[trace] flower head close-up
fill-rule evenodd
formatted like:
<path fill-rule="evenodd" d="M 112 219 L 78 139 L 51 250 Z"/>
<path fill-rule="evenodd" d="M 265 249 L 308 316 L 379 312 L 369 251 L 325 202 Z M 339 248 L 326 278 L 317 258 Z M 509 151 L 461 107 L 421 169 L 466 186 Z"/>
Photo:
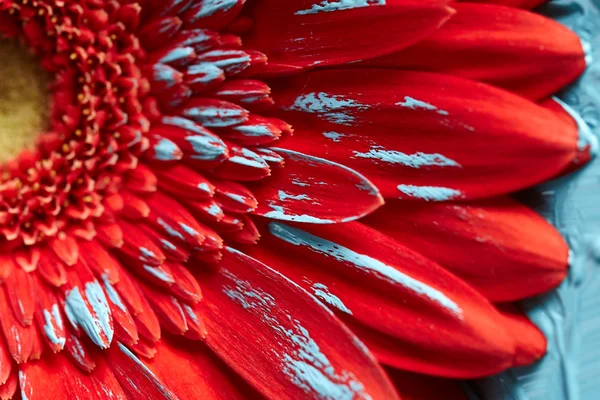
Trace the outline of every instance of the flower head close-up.
<path fill-rule="evenodd" d="M 567 276 L 570 250 L 557 229 L 511 194 L 572 172 L 590 161 L 598 142 L 579 114 L 554 94 L 577 80 L 591 60 L 588 45 L 567 28 L 530 10 L 544 1 L 355 0 L 0 0 L 0 399 L 350 399 L 467 400 L 461 380 L 481 378 L 542 359 L 547 339 L 519 308 L 518 301 L 555 289 Z"/>

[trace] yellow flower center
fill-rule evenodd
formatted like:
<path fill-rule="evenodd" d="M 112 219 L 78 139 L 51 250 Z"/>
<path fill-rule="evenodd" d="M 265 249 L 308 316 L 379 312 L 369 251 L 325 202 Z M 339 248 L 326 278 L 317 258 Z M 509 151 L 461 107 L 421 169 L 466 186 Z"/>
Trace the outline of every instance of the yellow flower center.
<path fill-rule="evenodd" d="M 0 90 L 0 162 L 4 162 L 18 156 L 22 150 L 32 148 L 39 134 L 47 129 L 48 123 L 49 96 L 47 75 L 41 68 L 37 59 L 29 53 L 27 49 L 14 41 L 0 38 Z"/>

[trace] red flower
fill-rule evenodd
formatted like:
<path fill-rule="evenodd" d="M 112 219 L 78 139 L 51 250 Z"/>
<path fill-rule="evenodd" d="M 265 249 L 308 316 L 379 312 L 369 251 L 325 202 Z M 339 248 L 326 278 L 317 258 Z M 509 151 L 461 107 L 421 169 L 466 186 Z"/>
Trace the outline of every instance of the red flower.
<path fill-rule="evenodd" d="M 398 390 L 415 399 L 431 396 L 431 384 L 448 395 L 454 383 L 397 371 L 471 379 L 537 360 L 545 351 L 545 338 L 517 309 L 492 303 L 518 300 L 556 287 L 567 274 L 568 247 L 559 234 L 539 216 L 505 195 L 554 177 L 588 160 L 591 147 L 574 112 L 552 99 L 536 105 L 576 78 L 585 68 L 585 51 L 577 36 L 556 23 L 526 11 L 495 5 L 457 4 L 442 0 L 253 0 L 244 7 L 244 0 L 47 0 L 0 0 L 0 33 L 23 41 L 53 78 L 49 132 L 40 135 L 35 150 L 24 150 L 4 166 L 0 189 L 0 319 L 4 340 L 0 340 L 0 396 L 24 398 L 252 398 L 393 399 L 397 391 L 379 363 L 386 365 Z M 501 2 L 533 7 L 541 1 Z"/>

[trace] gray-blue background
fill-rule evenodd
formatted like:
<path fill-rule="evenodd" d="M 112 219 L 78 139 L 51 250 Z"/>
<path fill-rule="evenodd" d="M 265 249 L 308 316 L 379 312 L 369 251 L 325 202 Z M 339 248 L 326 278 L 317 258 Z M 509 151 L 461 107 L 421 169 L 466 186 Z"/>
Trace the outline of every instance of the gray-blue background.
<path fill-rule="evenodd" d="M 546 334 L 549 340 L 548 355 L 535 366 L 517 369 L 493 378 L 477 383 L 475 389 L 485 400 L 600 400 L 600 157 L 589 166 L 574 176 L 542 186 L 536 192 L 534 206 L 559 228 L 568 240 L 573 251 L 571 272 L 567 281 L 556 291 L 540 298 L 525 302 L 524 306 L 532 319 Z M 537 10 L 560 21 L 579 34 L 583 40 L 591 44 L 594 61 L 580 81 L 560 96 L 582 115 L 596 136 L 600 136 L 600 0 L 555 0 Z"/>

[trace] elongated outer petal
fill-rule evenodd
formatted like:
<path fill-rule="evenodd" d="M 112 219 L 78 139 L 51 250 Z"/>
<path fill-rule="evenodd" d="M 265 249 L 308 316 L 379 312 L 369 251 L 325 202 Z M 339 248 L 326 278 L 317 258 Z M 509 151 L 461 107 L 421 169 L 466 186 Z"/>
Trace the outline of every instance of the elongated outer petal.
<path fill-rule="evenodd" d="M 182 399 L 221 399 L 225 400 L 234 399 L 246 399 L 254 391 L 232 371 L 202 343 L 183 340 L 179 338 L 171 341 L 164 340 L 157 343 L 157 354 L 152 360 L 144 360 L 144 364 L 159 377 L 170 390 Z"/>
<path fill-rule="evenodd" d="M 528 9 L 532 9 L 540 5 L 549 1 L 550 0 L 457 0 L 457 2 L 481 3 L 485 3 L 503 5 L 513 7 L 523 8 Z"/>
<path fill-rule="evenodd" d="M 369 58 L 393 52 L 413 44 L 435 31 L 442 23 L 452 15 L 452 9 L 446 6 L 447 0 L 381 0 L 350 2 L 311 0 L 263 0 L 255 3 L 255 7 L 250 9 L 250 15 L 255 20 L 254 29 L 249 37 L 244 38 L 244 43 L 267 54 L 270 64 L 277 66 L 281 72 L 289 72 L 295 69 L 318 66 L 331 66 Z"/>
<path fill-rule="evenodd" d="M 201 274 L 199 278 L 205 298 L 198 306 L 204 316 L 208 332 L 206 343 L 223 360 L 243 378 L 268 398 L 292 398 L 315 399 L 319 398 L 396 399 L 396 395 L 389 382 L 369 353 L 337 319 L 302 289 L 263 264 L 231 248 L 226 248 L 220 270 Z"/>
<path fill-rule="evenodd" d="M 558 285 L 567 275 L 569 252 L 568 246 L 558 231 L 531 209 L 507 197 L 473 203 L 423 204 L 391 201 L 380 211 L 364 220 L 366 224 L 436 261 L 471 284 L 492 301 L 501 302 L 516 300 L 542 293 Z"/>
<path fill-rule="evenodd" d="M 121 343 L 117 343 L 105 352 L 106 357 L 115 376 L 129 398 L 136 399 L 177 399 L 177 396 L 130 350 Z"/>
<path fill-rule="evenodd" d="M 341 225 L 316 226 L 294 225 L 278 222 L 269 222 L 261 244 L 249 250 L 250 254 L 269 265 L 273 265 L 280 272 L 312 293 L 338 314 L 357 334 L 382 362 L 405 370 L 451 377 L 477 377 L 500 371 L 512 365 L 516 345 L 503 326 L 503 318 L 486 299 L 465 283 L 435 263 L 386 236 L 357 222 Z M 360 334 L 367 331 L 386 338 L 395 345 L 382 351 L 371 335 Z"/>
<path fill-rule="evenodd" d="M 39 329 L 51 350 L 56 353 L 64 348 L 66 340 L 66 328 L 63 315 L 61 310 L 59 301 L 54 293 L 38 279 L 34 279 L 36 302 L 36 310 L 35 315 Z"/>
<path fill-rule="evenodd" d="M 32 276 L 20 268 L 16 268 L 8 279 L 5 286 L 6 292 L 12 308 L 14 316 L 22 325 L 27 326 L 32 324 L 35 307 L 35 300 L 33 296 Z"/>
<path fill-rule="evenodd" d="M 440 72 L 485 82 L 504 88 L 534 100 L 543 99 L 553 94 L 577 78 L 586 69 L 586 54 L 579 36 L 561 24 L 550 19 L 527 11 L 502 6 L 478 4 L 454 4 L 457 12 L 440 30 L 416 45 L 405 50 L 361 63 L 365 66 Z"/>
<path fill-rule="evenodd" d="M 101 348 L 108 348 L 112 340 L 114 332 L 114 328 L 109 306 L 106 296 L 100 284 L 95 278 L 90 270 L 82 264 L 78 263 L 68 271 L 68 283 L 62 287 L 65 305 L 64 311 L 73 329 L 83 329 L 94 343 Z"/>
<path fill-rule="evenodd" d="M 8 350 L 17 364 L 25 363 L 30 359 L 33 343 L 33 331 L 36 327 L 30 326 L 24 327 L 15 317 L 9 305 L 9 299 L 4 290 L 0 290 L 0 322 Z"/>
<path fill-rule="evenodd" d="M 348 221 L 359 218 L 373 211 L 383 204 L 383 199 L 375 186 L 360 174 L 342 165 L 323 159 L 284 149 L 274 149 L 285 159 L 286 167 L 273 170 L 271 177 L 263 180 L 257 185 L 248 185 L 258 201 L 258 207 L 253 213 L 267 218 L 312 223 L 325 224 Z"/>
<path fill-rule="evenodd" d="M 547 341 L 544 335 L 537 326 L 533 324 L 523 312 L 519 310 L 517 306 L 510 303 L 507 303 L 496 306 L 505 319 L 505 323 L 509 331 L 517 343 L 515 363 L 518 365 L 527 365 L 539 359 L 546 353 L 547 345 Z"/>
<path fill-rule="evenodd" d="M 554 176 L 568 165 L 577 154 L 578 134 L 576 127 L 550 111 L 511 93 L 483 84 L 447 75 L 417 72 L 368 69 L 313 72 L 281 82 L 273 88 L 274 98 L 281 109 L 287 110 L 283 118 L 295 127 L 296 135 L 283 142 L 280 146 L 345 164 L 371 179 L 385 197 L 433 201 L 478 198 L 514 191 L 540 182 Z"/>
<path fill-rule="evenodd" d="M 85 373 L 73 365 L 62 352 L 55 355 L 45 355 L 40 361 L 27 363 L 21 366 L 18 376 L 22 399 L 34 400 L 51 399 L 88 399 L 92 400 L 119 399 L 126 399 L 125 394 L 104 358 L 98 357 L 96 368 L 89 374 Z"/>
<path fill-rule="evenodd" d="M 4 340 L 0 340 L 0 385 L 4 385 L 9 378 L 12 370 L 12 359 L 8 348 L 7 348 Z"/>

